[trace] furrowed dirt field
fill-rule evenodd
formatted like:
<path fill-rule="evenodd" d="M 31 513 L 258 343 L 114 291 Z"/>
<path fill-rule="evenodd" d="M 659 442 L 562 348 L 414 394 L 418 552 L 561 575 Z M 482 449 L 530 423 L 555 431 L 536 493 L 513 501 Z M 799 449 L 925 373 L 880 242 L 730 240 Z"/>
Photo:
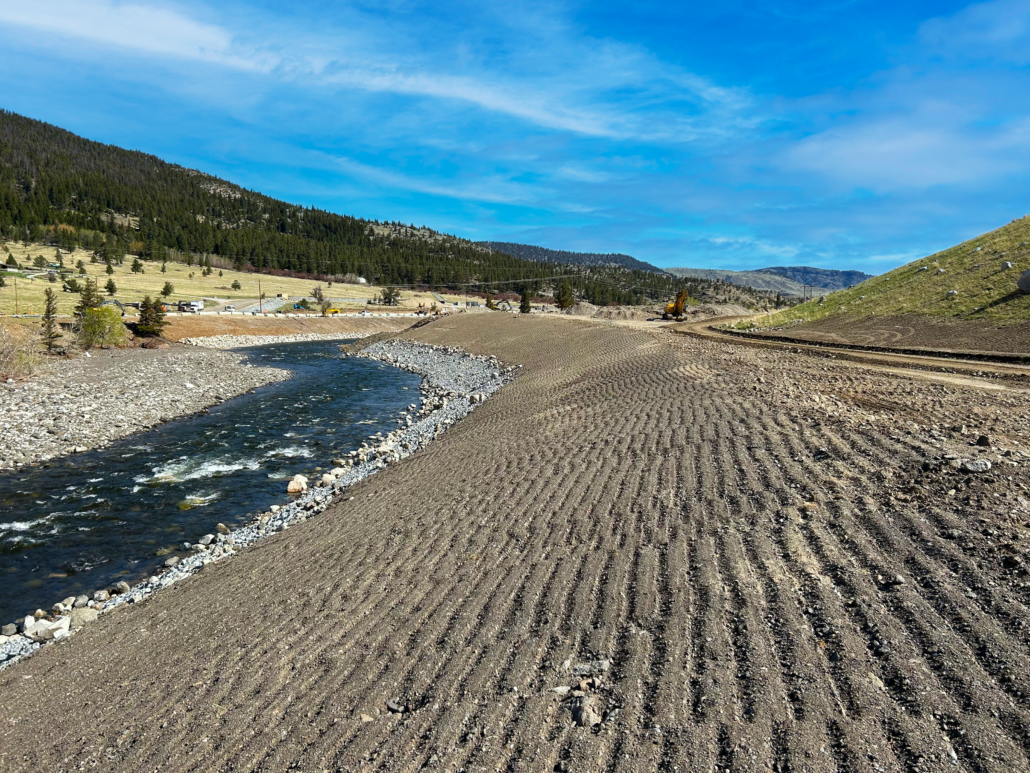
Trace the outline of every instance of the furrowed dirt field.
<path fill-rule="evenodd" d="M 1030 354 L 1030 323 L 999 325 L 984 321 L 942 320 L 911 315 L 900 316 L 873 316 L 849 320 L 832 317 L 801 325 L 755 331 L 756 335 L 786 336 L 800 340 L 834 344 L 844 344 L 911 349 L 942 350 L 972 353 Z"/>
<path fill-rule="evenodd" d="M 4 770 L 319 771 L 1013 771 L 1030 769 L 1030 590 L 1023 555 L 1028 539 L 1026 425 L 1030 396 L 1016 383 L 978 389 L 848 367 L 820 358 L 607 324 L 503 315 L 462 315 L 401 334 L 432 343 L 460 346 L 524 366 L 518 378 L 424 451 L 354 487 L 351 499 L 143 603 L 108 614 L 81 633 L 0 674 L 0 768 Z M 971 474 L 952 466 L 969 457 L 991 460 L 991 471 Z M 600 659 L 594 681 L 582 684 L 570 668 Z M 604 719 L 592 728 L 575 725 L 574 712 Z M 388 713 L 392 698 L 409 710 Z M 973 445 L 985 433 L 992 447 Z"/>

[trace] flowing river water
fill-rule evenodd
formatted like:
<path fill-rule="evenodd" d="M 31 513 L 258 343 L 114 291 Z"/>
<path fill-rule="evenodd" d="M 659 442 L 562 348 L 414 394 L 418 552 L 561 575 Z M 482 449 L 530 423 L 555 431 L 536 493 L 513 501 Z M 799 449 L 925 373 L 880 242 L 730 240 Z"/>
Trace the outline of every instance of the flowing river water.
<path fill-rule="evenodd" d="M 267 345 L 244 350 L 254 364 L 290 369 L 295 377 L 227 401 L 201 413 L 121 440 L 107 447 L 0 476 L 0 622 L 5 623 L 68 597 L 101 589 L 123 579 L 130 583 L 149 576 L 170 554 L 187 552 L 182 545 L 214 532 L 217 523 L 240 524 L 273 504 L 287 502 L 286 483 L 293 476 L 331 467 L 331 460 L 359 447 L 369 435 L 394 429 L 399 412 L 420 401 L 418 376 L 372 360 L 340 356 L 338 340 Z"/>

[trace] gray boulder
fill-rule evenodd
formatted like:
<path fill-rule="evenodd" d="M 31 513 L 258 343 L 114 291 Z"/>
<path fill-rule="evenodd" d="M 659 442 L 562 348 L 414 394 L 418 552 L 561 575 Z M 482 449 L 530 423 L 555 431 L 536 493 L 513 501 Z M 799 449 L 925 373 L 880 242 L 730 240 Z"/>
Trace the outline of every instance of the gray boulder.
<path fill-rule="evenodd" d="M 73 609 L 69 616 L 71 629 L 74 630 L 80 628 L 87 623 L 95 621 L 98 617 L 98 610 L 88 608 Z"/>
<path fill-rule="evenodd" d="M 965 471 L 977 473 L 981 473 L 989 471 L 992 465 L 990 461 L 985 459 L 971 459 L 963 462 L 962 467 Z"/>
<path fill-rule="evenodd" d="M 1021 275 L 1017 281 L 1017 287 L 1024 293 L 1030 294 L 1030 270 L 1027 270 Z"/>

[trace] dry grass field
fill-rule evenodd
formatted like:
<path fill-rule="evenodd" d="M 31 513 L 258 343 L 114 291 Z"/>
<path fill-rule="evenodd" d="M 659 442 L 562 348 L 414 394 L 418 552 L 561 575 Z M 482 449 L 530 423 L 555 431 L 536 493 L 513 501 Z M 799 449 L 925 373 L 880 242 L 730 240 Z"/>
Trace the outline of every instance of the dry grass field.
<path fill-rule="evenodd" d="M 826 359 L 609 324 L 504 315 L 455 315 L 401 335 L 497 356 L 522 368 L 518 378 L 426 450 L 362 482 L 331 509 L 141 603 L 106 615 L 84 632 L 0 674 L 0 767 L 4 770 L 206 771 L 618 771 L 1007 772 L 1030 769 L 1030 591 L 1025 552 L 1030 538 L 1027 483 L 1029 394 L 1017 384 L 959 385 L 840 364 Z M 974 475 L 955 466 L 968 456 L 989 459 L 992 471 Z M 578 677 L 572 668 L 604 658 L 611 666 Z M 576 724 L 585 705 L 603 721 L 591 727 Z M 991 448 L 975 446 L 978 434 L 990 435 Z"/>
<path fill-rule="evenodd" d="M 216 270 L 208 277 L 203 276 L 201 267 L 169 262 L 163 274 L 159 263 L 145 263 L 145 274 L 131 273 L 132 256 L 127 256 L 122 265 L 114 265 L 112 278 L 117 288 L 114 298 L 123 302 L 138 302 L 147 294 L 157 298 L 167 280 L 175 289 L 169 300 L 218 300 L 240 306 L 245 303 L 256 303 L 259 295 L 258 284 L 268 300 L 282 293 L 294 298 L 309 296 L 317 282 L 311 280 L 274 277 L 268 275 L 227 270 Z M 49 283 L 45 275 L 30 279 L 20 277 L 17 281 L 17 305 L 13 276 L 7 274 L 5 287 L 0 288 L 0 314 L 20 314 L 42 314 L 45 288 L 50 287 L 58 293 L 59 315 L 70 315 L 78 299 L 77 293 L 61 292 L 61 282 Z M 382 288 L 369 285 L 335 284 L 325 292 L 329 298 L 348 299 L 339 305 L 341 310 L 354 311 L 364 308 L 366 299 L 378 297 Z M 39 274 L 41 270 L 30 266 L 34 259 L 41 254 L 48 262 L 55 262 L 55 248 L 42 245 L 8 242 L 6 246 L 21 266 L 27 266 L 25 274 Z M 103 290 L 109 278 L 104 263 L 90 263 L 91 252 L 79 250 L 70 255 L 63 254 L 64 266 L 73 268 L 82 260 L 90 277 L 96 281 L 105 298 L 111 297 Z M 435 301 L 429 293 L 402 290 L 398 310 L 413 309 L 421 303 L 430 305 Z M 462 301 L 462 297 L 445 292 L 442 296 L 449 302 Z M 239 291 L 232 289 L 234 280 L 241 284 Z M 1 253 L 0 263 L 6 260 L 8 253 Z"/>

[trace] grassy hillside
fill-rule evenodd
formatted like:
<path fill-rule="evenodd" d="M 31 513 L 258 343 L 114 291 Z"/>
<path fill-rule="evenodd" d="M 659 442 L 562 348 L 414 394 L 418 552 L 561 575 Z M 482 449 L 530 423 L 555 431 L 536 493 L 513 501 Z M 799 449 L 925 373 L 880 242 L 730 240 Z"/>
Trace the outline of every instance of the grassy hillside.
<path fill-rule="evenodd" d="M 841 271 L 803 267 L 774 267 L 745 271 L 735 271 L 679 267 L 666 269 L 667 273 L 680 277 L 701 278 L 716 281 L 724 281 L 739 286 L 799 297 L 804 294 L 804 284 L 812 285 L 808 293 L 824 294 L 848 287 L 870 278 L 870 275 L 855 271 Z"/>
<path fill-rule="evenodd" d="M 206 278 L 199 267 L 168 261 L 163 274 L 159 262 L 145 262 L 143 274 L 131 273 L 131 259 L 126 259 L 122 265 L 112 264 L 113 274 L 109 276 L 104 263 L 90 263 L 92 253 L 81 249 L 62 256 L 66 266 L 73 267 L 81 260 L 85 266 L 88 277 L 96 281 L 104 299 L 112 298 L 104 288 L 110 277 L 117 287 L 114 298 L 124 303 L 139 301 L 146 295 L 157 298 L 167 280 L 175 289 L 169 300 L 206 300 L 210 308 L 219 308 L 214 299 L 233 304 L 238 309 L 258 302 L 258 284 L 269 301 L 281 293 L 294 298 L 309 296 L 317 282 L 313 280 L 234 271 L 230 269 L 216 270 Z M 62 292 L 62 282 L 51 283 L 37 268 L 27 268 L 17 274 L 17 311 L 22 314 L 40 315 L 43 310 L 45 289 L 49 287 L 57 293 L 59 315 L 70 315 L 79 298 L 78 293 Z M 335 283 L 326 289 L 327 296 L 339 300 L 335 305 L 346 311 L 365 309 L 365 300 L 379 296 L 381 288 L 368 285 Z M 8 252 L 0 252 L 0 263 L 11 253 L 22 267 L 29 265 L 36 256 L 42 255 L 49 261 L 55 260 L 55 248 L 39 244 L 7 243 Z M 431 306 L 434 300 L 430 293 L 403 289 L 398 307 L 372 309 L 376 311 L 402 311 L 414 309 L 421 303 Z M 4 287 L 0 289 L 0 314 L 16 313 L 15 275 L 6 273 Z M 449 302 L 462 301 L 462 296 L 442 292 L 440 296 Z M 240 290 L 232 289 L 233 282 L 239 282 Z M 75 277 L 80 280 L 85 278 L 76 272 Z M 287 310 L 294 312 L 290 303 Z"/>
<path fill-rule="evenodd" d="M 861 316 L 913 314 L 932 317 L 1011 323 L 1030 320 L 1030 295 L 1019 292 L 1016 283 L 1021 274 L 1030 268 L 1030 216 L 1025 216 L 991 232 L 869 280 L 850 289 L 827 295 L 821 304 L 817 300 L 777 313 L 767 320 L 769 325 L 781 325 L 799 321 L 813 321 L 835 315 Z M 1005 261 L 1014 264 L 1013 268 L 1003 269 Z M 949 291 L 957 291 L 957 295 L 949 296 Z"/>

